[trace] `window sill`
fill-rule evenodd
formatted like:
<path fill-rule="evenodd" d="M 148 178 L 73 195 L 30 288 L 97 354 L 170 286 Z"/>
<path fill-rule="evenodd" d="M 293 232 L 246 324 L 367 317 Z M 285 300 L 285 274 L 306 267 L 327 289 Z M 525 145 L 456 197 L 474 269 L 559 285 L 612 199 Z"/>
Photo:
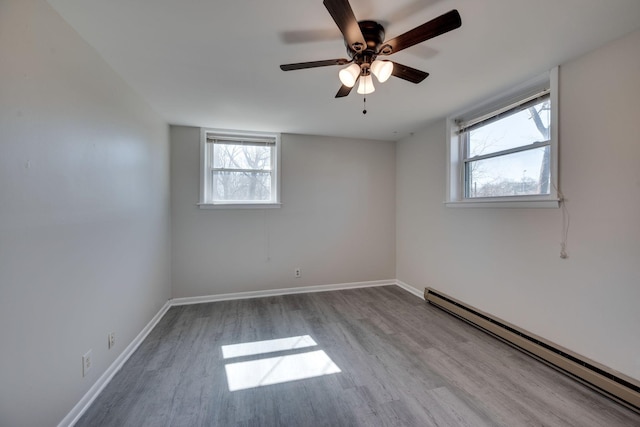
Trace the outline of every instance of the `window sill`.
<path fill-rule="evenodd" d="M 281 208 L 282 203 L 215 203 L 217 204 L 209 203 L 198 203 L 197 206 L 201 209 L 274 209 Z"/>
<path fill-rule="evenodd" d="M 479 199 L 477 200 L 469 200 L 444 202 L 446 207 L 457 208 L 560 208 L 560 199 L 514 199 L 510 200 L 498 199 Z"/>

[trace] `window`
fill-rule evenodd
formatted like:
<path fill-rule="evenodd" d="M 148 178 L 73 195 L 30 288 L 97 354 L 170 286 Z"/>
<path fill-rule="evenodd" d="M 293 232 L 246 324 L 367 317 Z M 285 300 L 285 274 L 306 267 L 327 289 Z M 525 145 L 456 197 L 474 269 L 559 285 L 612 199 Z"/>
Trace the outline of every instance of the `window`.
<path fill-rule="evenodd" d="M 556 92 L 557 69 L 498 99 L 448 120 L 449 130 L 449 171 L 448 206 L 543 207 L 557 207 L 557 99 Z"/>
<path fill-rule="evenodd" d="M 520 103 L 504 112 L 472 124 L 466 124 L 458 130 L 463 146 L 463 164 L 465 180 L 464 194 L 466 198 L 518 196 L 519 195 L 548 195 L 550 191 L 549 181 L 550 175 L 550 103 L 548 90 L 533 99 Z"/>
<path fill-rule="evenodd" d="M 217 207 L 225 208 L 252 207 L 279 207 L 279 162 L 280 138 L 278 134 L 270 134 L 224 131 L 203 129 L 201 140 L 201 176 L 200 207 L 206 208 Z"/>

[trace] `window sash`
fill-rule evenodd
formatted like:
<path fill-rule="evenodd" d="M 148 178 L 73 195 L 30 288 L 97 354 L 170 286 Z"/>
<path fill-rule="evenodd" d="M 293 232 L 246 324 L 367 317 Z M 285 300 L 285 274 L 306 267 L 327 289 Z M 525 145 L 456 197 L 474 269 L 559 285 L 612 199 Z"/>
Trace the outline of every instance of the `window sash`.
<path fill-rule="evenodd" d="M 457 133 L 460 139 L 461 149 L 461 177 L 464 184 L 462 191 L 463 198 L 466 200 L 478 199 L 479 198 L 470 196 L 470 183 L 471 177 L 469 173 L 469 169 L 473 163 L 484 160 L 498 158 L 514 154 L 545 147 L 551 147 L 551 139 L 530 143 L 486 154 L 474 155 L 476 156 L 469 157 L 471 131 L 482 127 L 508 117 L 551 98 L 549 89 L 545 89 L 534 94 L 484 115 L 476 117 L 465 122 L 457 121 Z M 519 197 L 503 195 L 494 197 L 502 198 Z M 527 195 L 527 197 L 547 196 L 548 194 L 541 195 Z"/>
<path fill-rule="evenodd" d="M 224 139 L 215 139 L 207 135 L 207 167 L 208 171 L 207 178 L 209 181 L 207 188 L 206 201 L 210 203 L 219 204 L 225 204 L 234 203 L 234 201 L 218 199 L 215 198 L 215 189 L 216 183 L 215 172 L 246 173 L 262 173 L 270 175 L 270 199 L 266 201 L 264 200 L 247 200 L 235 201 L 244 204 L 255 204 L 274 203 L 277 197 L 276 193 L 277 185 L 273 167 L 276 160 L 276 148 L 275 139 L 268 138 L 228 137 L 225 136 Z M 267 169 L 245 169 L 223 168 L 213 168 L 215 144 L 247 145 L 252 146 L 270 146 L 270 163 L 273 168 Z"/>
<path fill-rule="evenodd" d="M 232 142 L 226 138 L 223 142 L 215 142 L 207 141 L 207 168 L 211 171 L 269 171 L 273 170 L 275 159 L 275 154 L 276 150 L 275 145 L 275 139 L 273 144 L 269 143 L 245 143 L 245 139 L 240 140 L 237 142 Z M 253 146 L 268 146 L 270 149 L 270 161 L 271 169 L 256 169 L 222 168 L 214 168 L 214 159 L 215 145 L 219 145 L 217 144 Z M 220 139 L 215 141 L 221 141 Z"/>
<path fill-rule="evenodd" d="M 255 204 L 274 203 L 274 189 L 275 187 L 273 171 L 259 170 L 255 169 L 245 170 L 216 170 L 212 169 L 209 174 L 211 184 L 209 190 L 209 201 L 218 204 L 232 204 L 236 203 L 251 204 Z M 270 183 L 270 192 L 269 194 L 270 198 L 266 200 L 260 199 L 215 199 L 215 191 L 219 178 L 216 172 L 227 172 L 235 174 L 253 174 L 257 175 L 259 174 L 268 175 Z"/>
<path fill-rule="evenodd" d="M 469 171 L 470 165 L 476 162 L 488 159 L 502 157 L 517 153 L 533 150 L 545 147 L 551 147 L 551 140 L 538 142 L 493 153 L 471 157 L 463 158 L 461 170 L 462 178 L 462 182 L 464 182 L 463 193 L 464 200 L 477 199 L 479 197 L 472 197 L 469 195 L 470 189 L 471 177 Z M 529 197 L 549 196 L 550 192 L 545 194 L 527 195 Z M 499 196 L 493 196 L 501 198 L 518 197 L 520 196 L 504 195 Z M 462 141 L 465 146 L 466 151 L 466 141 Z"/>
<path fill-rule="evenodd" d="M 464 157 L 463 160 L 464 164 L 471 162 L 491 158 L 503 156 L 519 152 L 552 145 L 550 140 L 544 140 L 546 141 L 541 141 L 504 150 L 483 155 L 478 155 L 471 157 Z M 468 149 L 467 138 L 465 138 L 465 153 L 468 153 Z"/>
<path fill-rule="evenodd" d="M 469 171 L 472 164 L 479 161 L 490 159 L 494 159 L 528 151 L 546 147 L 551 147 L 551 139 L 529 143 L 514 147 L 486 154 L 481 154 L 470 157 L 471 131 L 478 129 L 495 122 L 508 117 L 546 100 L 550 100 L 550 95 L 549 90 L 544 90 L 517 102 L 496 110 L 489 114 L 484 115 L 463 123 L 459 122 L 455 123 L 459 126 L 457 133 L 460 139 L 461 157 L 461 177 L 464 184 L 462 191 L 463 198 L 466 200 L 475 200 L 479 199 L 470 195 L 471 176 Z M 521 197 L 521 195 L 500 195 L 495 197 L 502 198 Z M 535 195 L 528 194 L 526 197 L 548 196 L 549 193 L 545 194 Z"/>
<path fill-rule="evenodd" d="M 508 150 L 505 150 L 498 155 L 495 152 L 489 155 L 472 157 L 463 161 L 462 171 L 463 175 L 464 189 L 463 191 L 465 200 L 477 200 L 483 197 L 475 197 L 470 195 L 471 187 L 471 182 L 472 176 L 469 169 L 473 163 L 484 160 L 493 158 L 502 157 L 512 154 L 535 150 L 541 148 L 548 147 L 551 151 L 551 145 L 550 141 L 532 144 Z M 551 186 L 549 186 L 548 192 L 544 193 L 529 194 L 523 195 L 527 197 L 548 197 L 551 193 Z M 496 198 L 507 198 L 520 197 L 524 196 L 520 194 L 518 195 L 504 195 L 490 196 Z M 549 170 L 549 183 L 553 182 L 552 179 L 553 171 Z"/>

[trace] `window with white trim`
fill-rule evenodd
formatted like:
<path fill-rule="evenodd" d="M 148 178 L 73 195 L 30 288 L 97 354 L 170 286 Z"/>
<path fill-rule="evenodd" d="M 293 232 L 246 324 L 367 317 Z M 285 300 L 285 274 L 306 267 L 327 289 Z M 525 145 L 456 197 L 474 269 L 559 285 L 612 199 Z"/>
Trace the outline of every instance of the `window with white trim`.
<path fill-rule="evenodd" d="M 507 95 L 466 113 L 457 115 L 448 121 L 449 129 L 449 172 L 448 205 L 528 207 L 557 207 L 557 98 L 556 89 L 557 68 L 551 74 Z"/>
<path fill-rule="evenodd" d="M 280 138 L 279 134 L 226 131 L 203 129 L 201 140 L 201 176 L 200 207 L 277 207 L 279 203 L 279 164 Z"/>

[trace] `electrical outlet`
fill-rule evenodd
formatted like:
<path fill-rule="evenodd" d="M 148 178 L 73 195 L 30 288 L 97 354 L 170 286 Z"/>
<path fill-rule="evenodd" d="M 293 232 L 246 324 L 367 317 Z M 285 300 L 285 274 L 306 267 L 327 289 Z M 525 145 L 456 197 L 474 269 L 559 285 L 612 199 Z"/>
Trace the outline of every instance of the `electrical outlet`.
<path fill-rule="evenodd" d="M 295 268 L 294 272 L 294 276 L 297 278 L 300 278 L 301 276 L 301 269 L 299 268 Z"/>
<path fill-rule="evenodd" d="M 82 357 L 82 376 L 84 377 L 88 374 L 91 369 L 92 365 L 92 351 L 90 348 Z"/>
<path fill-rule="evenodd" d="M 114 347 L 115 345 L 115 332 L 112 332 L 108 334 L 108 349 L 110 349 Z"/>

